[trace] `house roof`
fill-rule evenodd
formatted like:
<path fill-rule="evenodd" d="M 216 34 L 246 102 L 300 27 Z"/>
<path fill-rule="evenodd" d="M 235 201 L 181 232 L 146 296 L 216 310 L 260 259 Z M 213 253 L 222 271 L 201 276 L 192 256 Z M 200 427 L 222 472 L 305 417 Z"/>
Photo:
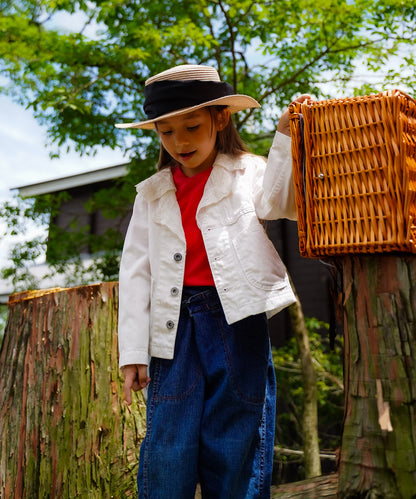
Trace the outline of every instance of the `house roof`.
<path fill-rule="evenodd" d="M 15 187 L 11 190 L 18 190 L 20 195 L 25 198 L 32 197 L 39 195 L 66 190 L 77 187 L 113 179 L 125 176 L 128 171 L 128 163 L 95 170 L 74 175 L 58 178 L 37 183 Z"/>

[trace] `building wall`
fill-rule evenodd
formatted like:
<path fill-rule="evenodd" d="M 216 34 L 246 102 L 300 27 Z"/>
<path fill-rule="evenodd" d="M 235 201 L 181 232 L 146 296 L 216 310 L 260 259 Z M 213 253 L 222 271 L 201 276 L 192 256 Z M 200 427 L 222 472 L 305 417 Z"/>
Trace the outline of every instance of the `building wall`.
<path fill-rule="evenodd" d="M 297 222 L 287 220 L 267 221 L 267 233 L 277 249 L 291 277 L 306 317 L 313 317 L 328 323 L 332 321 L 334 311 L 332 303 L 331 292 L 333 280 L 329 264 L 316 259 L 305 258 L 300 255 L 297 228 Z M 276 346 L 280 346 L 291 334 L 290 320 L 288 311 L 284 310 L 271 319 L 270 324 L 272 343 Z"/>
<path fill-rule="evenodd" d="M 131 215 L 131 211 L 121 219 L 117 218 L 113 219 L 107 218 L 99 211 L 91 213 L 86 210 L 86 204 L 97 191 L 114 186 L 114 182 L 110 181 L 106 181 L 70 189 L 68 191 L 70 198 L 61 205 L 59 214 L 54 218 L 54 223 L 59 227 L 69 231 L 74 230 L 71 225 L 75 223 L 77 227 L 82 227 L 89 226 L 91 234 L 100 235 L 104 234 L 107 229 L 113 229 L 119 231 L 124 236 L 126 232 Z M 82 248 L 82 253 L 91 254 L 90 248 Z"/>

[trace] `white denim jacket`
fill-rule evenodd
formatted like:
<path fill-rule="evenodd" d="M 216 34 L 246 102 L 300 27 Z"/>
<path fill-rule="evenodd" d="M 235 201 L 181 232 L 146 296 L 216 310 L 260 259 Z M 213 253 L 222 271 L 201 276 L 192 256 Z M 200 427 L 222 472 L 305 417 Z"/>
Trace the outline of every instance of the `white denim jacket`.
<path fill-rule="evenodd" d="M 236 158 L 221 154 L 217 156 L 197 211 L 196 219 L 202 234 L 213 276 L 227 322 L 232 323 L 251 315 L 266 312 L 269 317 L 296 301 L 284 265 L 259 220 L 296 217 L 289 137 L 277 132 L 267 162 L 263 158 L 249 154 Z M 186 243 L 171 170 L 167 167 L 136 186 L 137 192 L 132 218 L 126 236 L 120 267 L 119 340 L 120 366 L 131 364 L 148 364 L 150 356 L 173 359 L 177 326 L 179 318 L 186 252 Z"/>

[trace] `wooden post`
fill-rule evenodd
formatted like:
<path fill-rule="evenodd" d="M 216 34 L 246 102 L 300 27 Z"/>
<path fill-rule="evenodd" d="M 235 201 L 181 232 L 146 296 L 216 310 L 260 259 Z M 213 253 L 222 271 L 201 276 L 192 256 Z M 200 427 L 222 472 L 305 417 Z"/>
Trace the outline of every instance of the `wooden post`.
<path fill-rule="evenodd" d="M 107 283 L 97 285 L 13 295 L 9 302 L 10 315 L 0 355 L 0 497 L 15 499 L 41 497 L 72 499 L 76 497 L 109 498 L 132 497 L 136 495 L 135 476 L 140 442 L 145 433 L 145 404 L 140 397 L 135 400 L 138 410 L 130 411 L 123 401 L 122 386 L 117 365 L 117 321 L 118 283 Z"/>
<path fill-rule="evenodd" d="M 416 491 L 416 256 L 411 256 L 384 255 L 351 256 L 341 259 L 343 278 L 345 337 L 345 418 L 340 459 L 338 499 L 361 497 L 391 499 L 409 499 L 415 497 Z"/>

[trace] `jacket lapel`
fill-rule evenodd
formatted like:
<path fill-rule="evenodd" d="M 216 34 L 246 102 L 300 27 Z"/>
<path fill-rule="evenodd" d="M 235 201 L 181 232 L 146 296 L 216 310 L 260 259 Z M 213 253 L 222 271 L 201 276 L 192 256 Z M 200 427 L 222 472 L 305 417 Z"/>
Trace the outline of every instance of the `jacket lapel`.
<path fill-rule="evenodd" d="M 212 172 L 207 182 L 204 193 L 198 208 L 198 211 L 210 205 L 215 204 L 231 194 L 234 183 L 235 170 L 244 169 L 240 161 L 223 154 L 219 154 L 216 158 Z"/>

